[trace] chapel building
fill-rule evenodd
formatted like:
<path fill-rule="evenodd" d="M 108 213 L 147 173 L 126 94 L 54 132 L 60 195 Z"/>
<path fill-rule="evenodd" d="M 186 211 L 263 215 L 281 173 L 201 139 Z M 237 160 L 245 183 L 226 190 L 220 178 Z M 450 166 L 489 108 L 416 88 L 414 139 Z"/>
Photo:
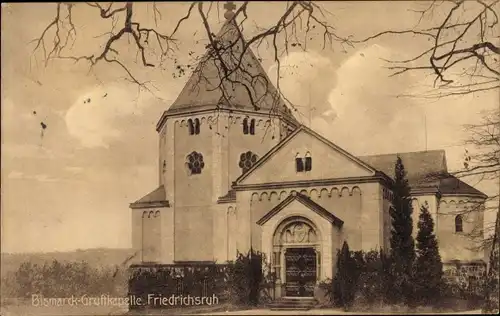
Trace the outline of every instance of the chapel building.
<path fill-rule="evenodd" d="M 284 296 L 311 296 L 315 285 L 320 281 L 332 277 L 338 251 L 346 240 L 352 250 L 375 250 L 388 248 L 391 228 L 390 209 L 392 196 L 391 187 L 397 155 L 401 157 L 410 182 L 414 211 L 414 231 L 416 235 L 420 206 L 426 202 L 433 217 L 442 259 L 446 266 L 458 262 L 474 264 L 483 261 L 484 253 L 476 249 L 469 233 L 482 230 L 483 212 L 473 209 L 485 203 L 486 195 L 448 173 L 445 151 L 440 150 L 367 156 L 357 156 L 344 150 L 312 129 L 300 124 L 285 104 L 255 55 L 245 42 L 231 12 L 226 12 L 226 21 L 214 39 L 218 52 L 229 66 L 243 57 L 240 69 L 233 73 L 226 73 L 224 65 L 215 61 L 215 50 L 208 49 L 175 101 L 162 115 L 157 125 L 159 135 L 158 188 L 131 204 L 133 249 L 139 254 L 134 260 L 139 264 L 224 263 L 235 259 L 238 252 L 247 252 L 251 248 L 267 255 L 280 283 L 286 284 Z M 228 78 L 224 86 L 219 86 L 221 76 Z M 297 258 L 303 258 L 304 264 L 299 264 Z M 305 288 L 298 290 L 299 283 Z"/>

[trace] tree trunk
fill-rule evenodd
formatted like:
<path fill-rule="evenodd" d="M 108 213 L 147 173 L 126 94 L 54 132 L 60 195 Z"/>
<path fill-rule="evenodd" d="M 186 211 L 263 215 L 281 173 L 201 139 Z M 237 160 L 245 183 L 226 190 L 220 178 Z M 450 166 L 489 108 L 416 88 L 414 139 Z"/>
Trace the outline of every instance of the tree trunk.
<path fill-rule="evenodd" d="M 489 267 L 486 280 L 485 289 L 485 303 L 483 309 L 483 313 L 492 314 L 490 313 L 497 314 L 499 311 L 499 268 L 500 236 L 500 226 L 499 213 L 497 210 L 495 229 L 490 257 Z"/>

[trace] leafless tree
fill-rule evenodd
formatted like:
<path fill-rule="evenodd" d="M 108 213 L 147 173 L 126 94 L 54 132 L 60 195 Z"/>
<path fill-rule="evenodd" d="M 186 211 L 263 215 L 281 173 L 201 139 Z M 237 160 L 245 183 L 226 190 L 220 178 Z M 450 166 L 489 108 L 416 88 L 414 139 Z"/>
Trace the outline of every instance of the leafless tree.
<path fill-rule="evenodd" d="M 414 12 L 418 15 L 418 22 L 415 28 L 383 31 L 361 40 L 353 40 L 353 42 L 366 42 L 378 39 L 384 36 L 411 36 L 415 38 L 427 39 L 427 47 L 423 46 L 416 55 L 408 59 L 400 60 L 387 60 L 394 76 L 409 72 L 424 72 L 434 76 L 434 86 L 441 89 L 432 89 L 419 97 L 427 97 L 432 98 L 455 95 L 460 95 L 489 90 L 500 90 L 500 31 L 498 13 L 500 9 L 500 0 L 436 0 L 418 3 L 423 8 Z"/>
<path fill-rule="evenodd" d="M 352 43 L 363 43 L 377 40 L 387 36 L 412 36 L 413 38 L 426 40 L 427 46 L 419 46 L 420 50 L 412 57 L 401 60 L 386 60 L 388 69 L 392 70 L 391 76 L 397 76 L 404 73 L 421 72 L 434 77 L 432 89 L 409 97 L 434 98 L 471 94 L 486 91 L 500 92 L 500 30 L 498 14 L 500 7 L 500 0 L 444 0 L 440 1 L 434 0 L 418 3 L 422 8 L 414 11 L 418 18 L 418 22 L 413 28 L 389 30 L 377 33 L 364 39 L 352 40 Z M 450 174 L 459 178 L 475 177 L 480 180 L 498 180 L 500 176 L 500 146 L 499 142 L 500 126 L 500 114 L 498 110 L 486 114 L 480 124 L 465 126 L 471 137 L 464 144 L 473 147 L 471 152 L 466 152 L 463 169 Z M 493 236 L 489 234 L 494 230 L 495 224 L 491 223 L 483 227 L 477 227 L 470 233 L 470 237 L 479 242 L 478 247 L 490 247 Z M 471 203 L 474 205 L 461 213 L 494 211 L 498 212 L 499 204 L 499 194 L 488 196 L 486 206 L 482 203 Z M 449 174 L 443 175 L 430 174 L 425 181 L 451 176 Z M 483 233 L 492 237 L 482 241 Z"/>
<path fill-rule="evenodd" d="M 479 176 L 481 180 L 485 179 L 492 180 L 498 180 L 500 177 L 500 110 L 497 109 L 489 112 L 484 116 L 482 122 L 475 124 L 466 125 L 465 127 L 471 136 L 464 144 L 471 145 L 477 149 L 476 153 L 470 154 L 467 150 L 464 165 L 464 170 L 457 172 L 456 176 Z"/>
<path fill-rule="evenodd" d="M 496 109 L 485 114 L 481 123 L 475 124 L 470 124 L 465 126 L 470 136 L 466 141 L 465 144 L 474 148 L 473 152 L 466 151 L 464 161 L 464 169 L 457 171 L 454 176 L 461 177 L 474 177 L 479 181 L 487 180 L 496 182 L 499 186 L 500 172 L 500 110 Z M 483 233 L 489 236 L 485 241 L 484 245 L 490 247 L 493 240 L 493 233 L 496 226 L 495 223 L 487 223 L 484 228 L 484 231 L 474 230 L 471 234 L 477 233 L 480 237 Z M 496 212 L 498 217 L 498 211 L 500 206 L 499 201 L 500 191 L 487 197 L 487 205 L 483 210 Z M 476 209 L 472 208 L 473 212 Z"/>
<path fill-rule="evenodd" d="M 179 41 L 176 37 L 181 29 L 187 23 L 200 23 L 205 31 L 208 54 L 204 58 L 197 56 L 192 64 L 212 62 L 217 69 L 219 79 L 215 83 L 213 78 L 205 78 L 201 72 L 197 80 L 210 82 L 214 89 L 219 89 L 226 102 L 230 103 L 229 92 L 236 86 L 244 87 L 252 104 L 257 110 L 261 100 L 268 91 L 256 93 L 255 86 L 268 86 L 267 77 L 257 75 L 248 66 L 244 57 L 247 50 L 266 44 L 273 53 L 273 61 L 278 64 L 277 89 L 279 95 L 286 100 L 280 89 L 279 82 L 280 58 L 291 49 L 299 49 L 306 50 L 310 41 L 315 37 L 322 36 L 324 46 L 337 42 L 341 45 L 350 45 L 349 41 L 336 33 L 334 27 L 328 23 L 326 18 L 329 13 L 318 3 L 311 1 L 289 1 L 281 3 L 281 13 L 273 17 L 266 26 L 256 25 L 249 16 L 249 7 L 257 5 L 248 1 L 239 4 L 238 8 L 231 2 L 194 2 L 186 6 L 186 11 L 170 25 L 175 25 L 172 29 L 168 30 L 161 26 L 162 19 L 168 14 L 170 3 L 107 3 L 97 2 L 75 3 L 54 3 L 54 17 L 41 32 L 40 36 L 33 41 L 35 53 L 42 54 L 46 63 L 55 59 L 64 59 L 88 63 L 91 68 L 104 62 L 123 68 L 127 79 L 145 89 L 150 89 L 153 83 L 140 80 L 137 73 L 132 70 L 133 66 L 122 57 L 126 53 L 120 45 L 128 40 L 127 49 L 134 48 L 137 54 L 138 64 L 148 68 L 161 67 L 166 63 L 172 63 L 178 71 L 174 76 L 182 75 L 189 71 L 196 72 L 200 67 L 179 64 L 176 54 L 190 55 L 194 52 L 179 51 Z M 91 50 L 83 55 L 74 55 L 72 48 L 81 31 L 74 21 L 75 12 L 83 7 L 92 8 L 96 20 L 108 21 L 108 31 L 95 37 L 103 44 L 96 50 Z M 215 14 L 219 15 L 220 11 L 226 11 L 225 18 L 238 24 L 240 33 L 237 39 L 230 43 L 218 39 L 208 19 Z M 244 40 L 241 33 L 246 27 L 257 30 Z M 149 15 L 139 17 L 138 11 L 146 7 Z M 169 19 L 173 18 L 171 13 Z"/>
<path fill-rule="evenodd" d="M 482 150 L 477 154 L 466 156 L 465 169 L 464 174 L 478 175 L 483 179 L 493 180 L 500 184 L 500 108 L 485 116 L 482 123 L 475 125 L 469 125 L 468 128 L 471 133 L 471 137 L 468 141 L 468 143 Z M 500 206 L 499 199 L 500 191 L 497 194 L 489 197 L 492 206 L 488 207 L 493 211 L 496 211 L 496 218 L 494 223 L 488 223 L 484 230 L 490 235 L 484 242 L 484 246 L 490 250 L 489 267 L 485 287 L 485 299 L 483 307 L 483 312 L 488 313 L 498 313 L 499 287 L 499 264 L 500 228 Z"/>
<path fill-rule="evenodd" d="M 463 144 L 469 148 L 465 150 L 463 168 L 457 171 L 443 174 L 430 174 L 423 181 L 438 181 L 455 177 L 459 179 L 470 179 L 476 183 L 487 181 L 495 183 L 499 186 L 500 172 L 500 110 L 492 110 L 484 113 L 483 119 L 480 123 L 466 125 L 465 128 L 469 135 Z M 494 212 L 498 214 L 500 192 L 486 196 L 486 200 L 472 198 L 463 200 L 467 207 L 449 211 L 449 213 L 444 214 L 456 216 L 461 214 L 466 219 L 471 215 L 479 213 Z M 472 222 L 476 225 L 465 234 L 476 243 L 473 248 L 478 249 L 490 249 L 494 236 L 495 223 L 485 223 L 484 226 L 472 216 Z"/>

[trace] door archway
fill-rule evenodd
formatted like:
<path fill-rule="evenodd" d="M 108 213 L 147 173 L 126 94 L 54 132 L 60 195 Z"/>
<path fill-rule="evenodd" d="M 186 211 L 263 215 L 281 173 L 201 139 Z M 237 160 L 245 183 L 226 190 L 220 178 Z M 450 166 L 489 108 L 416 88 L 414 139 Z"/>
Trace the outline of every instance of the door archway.
<path fill-rule="evenodd" d="M 273 268 L 281 288 L 281 292 L 283 296 L 304 297 L 310 297 L 314 296 L 314 291 L 320 272 L 321 263 L 320 250 L 319 252 L 321 238 L 320 233 L 315 224 L 310 220 L 301 216 L 295 216 L 284 219 L 278 226 L 273 236 L 273 247 L 272 262 Z"/>

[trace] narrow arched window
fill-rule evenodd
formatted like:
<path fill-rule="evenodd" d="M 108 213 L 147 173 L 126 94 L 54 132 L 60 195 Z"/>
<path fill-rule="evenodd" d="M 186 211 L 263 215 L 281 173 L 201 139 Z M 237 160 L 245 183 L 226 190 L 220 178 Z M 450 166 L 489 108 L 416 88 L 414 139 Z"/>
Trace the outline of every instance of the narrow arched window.
<path fill-rule="evenodd" d="M 239 166 L 242 170 L 242 173 L 244 173 L 250 169 L 256 162 L 258 160 L 258 156 L 257 155 L 250 151 L 243 153 L 240 156 Z"/>
<path fill-rule="evenodd" d="M 187 166 L 190 172 L 190 174 L 201 174 L 201 172 L 204 167 L 204 163 L 202 154 L 194 151 L 195 152 L 193 152 L 187 156 Z"/>
<path fill-rule="evenodd" d="M 198 118 L 197 117 L 194 121 L 194 134 L 200 134 L 200 122 Z"/>
<path fill-rule="evenodd" d="M 297 154 L 295 159 L 296 165 L 296 171 L 299 172 L 303 172 L 304 170 L 304 163 L 303 159 L 298 155 L 300 154 Z"/>
<path fill-rule="evenodd" d="M 248 134 L 249 131 L 248 120 L 246 117 L 243 121 L 243 132 L 245 135 Z"/>
<path fill-rule="evenodd" d="M 455 232 L 463 232 L 463 220 L 462 215 L 457 215 L 455 218 Z"/>
<path fill-rule="evenodd" d="M 188 122 L 189 135 L 193 135 L 194 133 L 194 127 L 192 119 L 189 119 Z"/>
<path fill-rule="evenodd" d="M 253 135 L 255 134 L 255 119 L 251 119 L 250 124 L 250 134 Z"/>
<path fill-rule="evenodd" d="M 309 152 L 307 152 L 305 158 L 305 171 L 311 171 L 312 169 L 312 160 L 311 156 Z"/>

